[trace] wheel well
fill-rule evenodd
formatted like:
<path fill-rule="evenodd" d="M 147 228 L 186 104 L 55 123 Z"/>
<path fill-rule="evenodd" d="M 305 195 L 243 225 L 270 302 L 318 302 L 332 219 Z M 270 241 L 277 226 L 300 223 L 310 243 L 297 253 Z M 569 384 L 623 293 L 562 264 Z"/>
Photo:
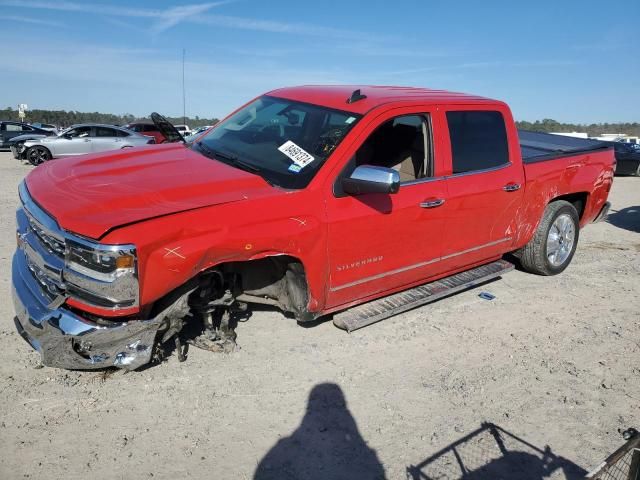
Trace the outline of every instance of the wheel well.
<path fill-rule="evenodd" d="M 581 221 L 585 209 L 588 198 L 588 192 L 578 192 L 557 197 L 553 198 L 550 203 L 555 201 L 562 200 L 566 201 L 572 204 L 576 209 L 578 213 L 579 218 Z"/>
<path fill-rule="evenodd" d="M 286 312 L 290 312 L 301 321 L 306 317 L 309 294 L 308 285 L 303 265 L 298 258 L 285 255 L 278 255 L 255 260 L 224 263 L 200 274 L 204 276 L 211 273 L 221 273 L 225 283 L 233 292 L 234 297 L 238 300 L 243 302 L 273 305 Z"/>

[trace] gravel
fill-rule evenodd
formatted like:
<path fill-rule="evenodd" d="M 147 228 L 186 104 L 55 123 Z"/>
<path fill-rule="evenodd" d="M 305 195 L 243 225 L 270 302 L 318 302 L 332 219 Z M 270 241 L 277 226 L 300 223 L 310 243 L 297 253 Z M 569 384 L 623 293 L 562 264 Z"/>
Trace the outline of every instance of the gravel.
<path fill-rule="evenodd" d="M 473 478 L 574 478 L 597 465 L 623 441 L 617 430 L 640 425 L 640 178 L 616 178 L 611 195 L 612 213 L 608 222 L 585 227 L 572 265 L 561 276 L 541 277 L 514 270 L 500 280 L 346 335 L 329 321 L 304 329 L 275 311 L 261 309 L 237 329 L 241 349 L 229 355 L 191 349 L 186 362 L 178 363 L 175 353 L 163 363 L 132 373 L 67 371 L 40 366 L 38 357 L 14 331 L 10 286 L 10 261 L 15 247 L 14 220 L 18 183 L 32 169 L 3 152 L 0 156 L 0 324 L 0 478 L 203 478 L 256 479 L 279 478 L 460 478 L 462 473 L 451 446 Z M 481 290 L 496 296 L 491 302 L 477 297 Z"/>

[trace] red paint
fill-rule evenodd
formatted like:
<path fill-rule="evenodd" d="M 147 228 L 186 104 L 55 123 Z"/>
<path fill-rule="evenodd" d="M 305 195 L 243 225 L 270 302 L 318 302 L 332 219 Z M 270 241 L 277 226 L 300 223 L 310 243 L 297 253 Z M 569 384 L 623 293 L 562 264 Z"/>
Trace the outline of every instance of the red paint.
<path fill-rule="evenodd" d="M 224 262 L 255 259 L 273 255 L 291 255 L 303 263 L 310 291 L 309 311 L 327 313 L 486 262 L 525 245 L 534 233 L 547 203 L 557 196 L 581 192 L 589 194 L 580 225 L 593 221 L 607 198 L 613 176 L 614 157 L 611 151 L 570 156 L 523 166 L 515 127 L 508 107 L 502 102 L 448 92 L 388 87 L 361 87 L 367 98 L 349 105 L 345 102 L 356 86 L 298 87 L 272 91 L 270 95 L 322 105 L 364 115 L 305 189 L 292 191 L 272 187 L 257 176 L 204 157 L 178 144 L 159 145 L 53 161 L 35 169 L 26 180 L 32 197 L 67 230 L 111 244 L 134 243 L 138 248 L 142 310 L 201 271 Z M 432 119 L 436 180 L 401 187 L 398 194 L 335 198 L 332 186 L 343 167 L 370 133 L 383 122 L 395 116 L 413 113 L 429 113 Z M 462 109 L 499 110 L 506 120 L 511 166 L 496 171 L 451 177 L 451 153 L 444 112 Z M 445 198 L 444 206 L 433 209 L 419 208 L 418 203 L 434 198 Z M 507 193 L 501 188 L 510 182 L 524 185 L 518 192 Z"/>
<path fill-rule="evenodd" d="M 164 135 L 152 124 L 148 123 L 142 123 L 134 122 L 124 126 L 124 128 L 134 131 L 146 136 L 153 137 L 158 145 L 159 144 L 164 143 L 166 139 Z"/>

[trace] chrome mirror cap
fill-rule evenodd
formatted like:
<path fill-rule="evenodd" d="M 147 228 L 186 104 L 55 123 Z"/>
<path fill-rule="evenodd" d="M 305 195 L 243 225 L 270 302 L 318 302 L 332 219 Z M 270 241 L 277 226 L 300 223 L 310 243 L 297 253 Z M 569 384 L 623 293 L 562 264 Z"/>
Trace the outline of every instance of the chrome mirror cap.
<path fill-rule="evenodd" d="M 344 192 L 352 195 L 356 195 L 370 193 L 385 193 L 389 194 L 398 192 L 400 185 L 400 177 L 398 172 L 392 169 L 384 167 L 367 165 L 357 166 L 348 178 L 343 179 L 343 188 Z"/>

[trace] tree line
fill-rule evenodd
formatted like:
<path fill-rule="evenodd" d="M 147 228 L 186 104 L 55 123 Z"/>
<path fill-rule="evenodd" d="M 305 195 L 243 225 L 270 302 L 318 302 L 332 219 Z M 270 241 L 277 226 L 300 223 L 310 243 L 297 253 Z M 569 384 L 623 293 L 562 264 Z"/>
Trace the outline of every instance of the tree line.
<path fill-rule="evenodd" d="M 32 123 L 36 122 L 52 124 L 62 127 L 80 123 L 100 123 L 122 125 L 138 120 L 150 120 L 146 117 L 140 118 L 130 114 L 119 115 L 94 112 L 86 112 L 55 110 L 36 110 L 27 111 L 25 121 Z M 636 122 L 618 123 L 600 123 L 584 124 L 562 123 L 552 119 L 544 119 L 533 122 L 525 121 L 516 121 L 518 128 L 528 130 L 544 132 L 586 132 L 590 136 L 598 136 L 604 133 L 623 133 L 634 136 L 640 136 L 640 123 Z M 215 118 L 201 118 L 197 115 L 195 118 L 187 117 L 185 122 L 192 128 L 207 125 L 213 125 L 219 121 Z M 18 112 L 10 107 L 0 111 L 0 120 L 8 120 L 19 121 Z M 166 117 L 170 122 L 176 124 L 184 124 L 183 117 Z"/>
<path fill-rule="evenodd" d="M 515 125 L 520 129 L 544 132 L 585 132 L 591 137 L 599 136 L 605 133 L 623 133 L 632 136 L 640 136 L 640 123 L 636 122 L 604 123 L 580 124 L 564 123 L 558 122 L 552 119 L 546 119 L 533 122 L 525 121 L 517 121 Z"/>
<path fill-rule="evenodd" d="M 146 120 L 150 119 L 147 117 L 139 117 L 129 114 L 124 114 L 120 115 L 95 112 L 87 112 L 56 110 L 46 110 L 34 109 L 26 112 L 25 122 L 32 123 L 40 123 L 53 124 L 61 128 L 67 127 L 74 124 L 87 123 L 99 123 L 117 125 L 124 125 L 133 121 Z M 194 118 L 186 117 L 186 124 L 193 128 L 217 123 L 219 119 L 211 118 L 201 118 L 197 116 Z M 10 107 L 5 109 L 0 109 L 0 120 L 19 121 L 18 111 Z M 166 117 L 172 124 L 181 124 L 185 123 L 183 117 Z"/>

